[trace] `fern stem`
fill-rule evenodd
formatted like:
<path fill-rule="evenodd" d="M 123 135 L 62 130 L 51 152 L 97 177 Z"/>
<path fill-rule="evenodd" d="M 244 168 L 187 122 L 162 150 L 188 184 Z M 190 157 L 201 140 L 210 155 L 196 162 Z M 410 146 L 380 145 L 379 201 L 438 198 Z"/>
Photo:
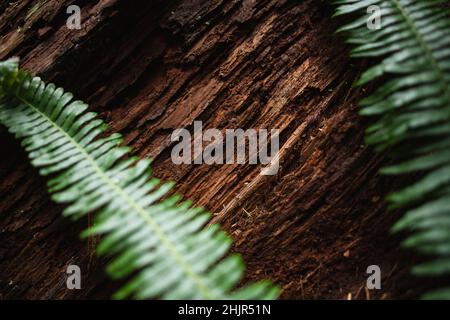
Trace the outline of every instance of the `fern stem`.
<path fill-rule="evenodd" d="M 442 84 L 443 82 L 443 90 L 444 88 L 446 98 L 450 103 L 450 89 L 445 78 L 444 73 L 435 57 L 434 57 L 433 52 L 429 47 L 427 43 L 419 31 L 415 23 L 409 16 L 406 11 L 405 7 L 401 4 L 399 0 L 391 0 L 397 10 L 398 10 L 402 17 L 411 29 L 413 34 L 429 60 L 431 65 L 438 76 Z"/>

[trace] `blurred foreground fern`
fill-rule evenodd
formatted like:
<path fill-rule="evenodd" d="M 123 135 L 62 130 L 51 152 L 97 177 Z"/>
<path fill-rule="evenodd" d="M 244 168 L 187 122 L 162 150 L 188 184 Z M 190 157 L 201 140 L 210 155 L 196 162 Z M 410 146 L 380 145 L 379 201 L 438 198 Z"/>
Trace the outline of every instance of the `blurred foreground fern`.
<path fill-rule="evenodd" d="M 450 16 L 449 11 L 442 6 L 447 1 L 423 0 L 342 0 L 334 2 L 338 5 L 336 15 L 350 14 L 355 20 L 339 30 L 348 36 L 348 42 L 357 46 L 351 52 L 352 57 L 378 58 L 379 62 L 364 73 L 358 84 L 363 85 L 384 75 L 390 77 L 373 94 L 361 101 L 362 109 L 360 114 L 368 116 L 378 116 L 378 121 L 367 129 L 367 143 L 374 145 L 380 150 L 389 150 L 400 163 L 383 169 L 381 173 L 392 175 L 419 173 L 419 178 L 411 185 L 388 196 L 392 208 L 407 207 L 409 212 L 394 226 L 393 231 L 409 230 L 412 234 L 403 242 L 404 246 L 413 248 L 425 254 L 436 256 L 434 260 L 413 268 L 413 273 L 420 275 L 435 276 L 450 274 Z M 379 7 L 381 15 L 381 28 L 373 30 L 367 27 L 368 16 L 367 9 L 374 5 Z M 425 298 L 450 299 L 450 288 L 445 288 L 426 294 Z"/>

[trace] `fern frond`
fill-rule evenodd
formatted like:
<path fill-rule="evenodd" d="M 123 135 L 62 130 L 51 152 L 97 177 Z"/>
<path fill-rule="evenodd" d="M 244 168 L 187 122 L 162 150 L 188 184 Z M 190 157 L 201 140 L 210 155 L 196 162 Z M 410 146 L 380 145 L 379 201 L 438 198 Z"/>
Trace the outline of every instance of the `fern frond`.
<path fill-rule="evenodd" d="M 55 202 L 67 204 L 64 215 L 76 220 L 92 212 L 97 212 L 94 226 L 83 233 L 83 237 L 102 234 L 102 240 L 97 249 L 99 254 L 107 254 L 115 257 L 106 269 L 113 278 L 122 278 L 138 273 L 114 297 L 120 299 L 132 296 L 139 299 L 155 298 L 176 299 L 269 299 L 277 297 L 278 289 L 266 280 L 238 289 L 234 289 L 243 274 L 243 263 L 238 255 L 227 255 L 231 240 L 217 225 L 205 228 L 209 215 L 200 208 L 193 207 L 189 201 L 183 201 L 176 195 L 163 198 L 173 187 L 173 183 L 162 183 L 157 179 L 150 176 L 150 161 L 129 157 L 129 148 L 121 147 L 122 139 L 119 134 L 98 138 L 106 129 L 105 123 L 97 118 L 95 113 L 87 112 L 88 106 L 82 102 L 73 100 L 73 95 L 52 84 L 47 85 L 40 79 L 18 69 L 18 59 L 11 59 L 0 64 L 0 122 L 19 138 L 28 153 L 32 163 L 45 176 L 51 175 L 48 185 L 49 192 Z"/>
<path fill-rule="evenodd" d="M 361 114 L 369 116 L 378 115 L 378 121 L 367 129 L 367 142 L 377 146 L 378 150 L 392 149 L 401 163 L 382 169 L 383 174 L 396 174 L 419 173 L 420 178 L 412 185 L 390 195 L 388 199 L 392 207 L 406 207 L 411 208 L 406 214 L 394 227 L 394 231 L 407 230 L 412 231 L 411 236 L 404 241 L 404 245 L 418 250 L 423 253 L 436 256 L 436 260 L 414 268 L 412 272 L 422 275 L 436 276 L 450 273 L 450 80 L 450 12 L 439 5 L 447 1 L 425 0 L 343 0 L 335 1 L 338 5 L 336 15 L 349 14 L 357 17 L 355 21 L 340 29 L 348 34 L 349 42 L 357 45 L 352 51 L 353 57 L 377 58 L 381 61 L 362 74 L 359 84 L 361 85 L 385 75 L 390 79 L 370 96 L 361 102 L 362 106 Z M 381 10 L 381 29 L 370 31 L 366 24 L 369 17 L 366 10 L 370 5 L 377 5 Z M 450 288 L 430 293 L 426 297 L 450 299 Z"/>

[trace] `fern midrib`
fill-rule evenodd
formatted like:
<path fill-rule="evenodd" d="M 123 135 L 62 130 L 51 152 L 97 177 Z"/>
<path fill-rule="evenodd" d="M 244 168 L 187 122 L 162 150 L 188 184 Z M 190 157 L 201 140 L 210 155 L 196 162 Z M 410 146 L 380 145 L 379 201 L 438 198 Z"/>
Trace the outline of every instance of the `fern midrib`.
<path fill-rule="evenodd" d="M 416 25 L 414 21 L 410 18 L 403 5 L 397 0 L 391 0 L 406 22 L 411 29 L 419 44 L 428 58 L 433 68 L 434 69 L 443 85 L 443 87 L 447 101 L 450 101 L 450 89 L 448 84 L 445 78 L 443 71 L 440 66 L 433 54 L 433 52 L 423 37 L 418 30 Z"/>
<path fill-rule="evenodd" d="M 164 245 L 169 251 L 173 257 L 179 264 L 184 273 L 192 280 L 202 294 L 207 299 L 212 299 L 216 298 L 216 295 L 208 289 L 198 275 L 184 259 L 176 247 L 166 235 L 159 225 L 146 213 L 145 209 L 124 192 L 114 181 L 110 179 L 98 165 L 94 158 L 76 141 L 64 130 L 56 123 L 45 114 L 43 113 L 30 102 L 15 94 L 18 99 L 38 113 L 48 121 L 60 132 L 83 154 L 86 159 L 93 167 L 106 184 L 126 201 L 130 207 L 134 209 L 156 234 Z"/>

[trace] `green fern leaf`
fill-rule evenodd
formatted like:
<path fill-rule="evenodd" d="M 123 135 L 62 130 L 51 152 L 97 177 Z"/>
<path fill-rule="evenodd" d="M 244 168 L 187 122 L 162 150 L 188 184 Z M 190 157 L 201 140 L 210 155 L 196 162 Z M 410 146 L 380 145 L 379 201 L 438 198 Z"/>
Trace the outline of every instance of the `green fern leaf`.
<path fill-rule="evenodd" d="M 97 119 L 95 113 L 87 112 L 88 106 L 82 102 L 73 100 L 73 95 L 52 84 L 47 85 L 40 79 L 18 69 L 18 59 L 11 59 L 0 63 L 0 122 L 19 138 L 28 153 L 33 165 L 39 168 L 42 175 L 50 177 L 48 188 L 53 200 L 68 205 L 63 214 L 73 219 L 78 219 L 92 212 L 97 212 L 94 226 L 83 233 L 83 236 L 103 235 L 97 253 L 115 256 L 107 269 L 112 278 L 117 279 L 136 274 L 114 297 L 120 299 L 130 297 L 141 299 L 153 298 L 176 299 L 272 299 L 277 297 L 279 289 L 266 280 L 240 289 L 234 289 L 242 276 L 243 264 L 240 257 L 236 255 L 226 256 L 232 240 L 215 225 L 205 228 L 210 216 L 200 208 L 193 207 L 189 201 L 183 201 L 176 195 L 163 198 L 173 187 L 173 183 L 162 183 L 157 179 L 150 176 L 150 161 L 129 157 L 129 148 L 121 146 L 123 138 L 118 134 L 98 138 L 106 129 L 105 123 Z"/>
<path fill-rule="evenodd" d="M 369 97 L 363 100 L 361 114 L 370 116 L 375 115 L 379 117 L 377 122 L 368 128 L 366 141 L 370 144 L 376 145 L 378 150 L 400 150 L 395 154 L 400 154 L 401 163 L 382 169 L 383 174 L 394 174 L 419 173 L 420 178 L 412 185 L 390 195 L 388 200 L 393 208 L 404 207 L 411 208 L 401 220 L 393 227 L 393 231 L 408 230 L 413 232 L 404 242 L 404 246 L 414 248 L 423 253 L 437 256 L 436 260 L 414 268 L 413 273 L 423 275 L 436 276 L 450 273 L 450 152 L 450 70 L 450 13 L 440 5 L 447 1 L 425 0 L 341 0 L 335 2 L 338 6 L 336 15 L 348 14 L 356 17 L 355 21 L 339 29 L 347 34 L 350 43 L 357 44 L 352 51 L 354 57 L 376 58 L 380 61 L 363 74 L 358 84 L 365 84 L 382 76 L 388 76 L 390 80 L 380 87 Z M 379 6 L 381 17 L 381 29 L 371 30 L 367 27 L 368 16 L 366 9 L 373 4 Z M 424 296 L 424 298 L 450 298 L 450 289 L 442 289 Z"/>

